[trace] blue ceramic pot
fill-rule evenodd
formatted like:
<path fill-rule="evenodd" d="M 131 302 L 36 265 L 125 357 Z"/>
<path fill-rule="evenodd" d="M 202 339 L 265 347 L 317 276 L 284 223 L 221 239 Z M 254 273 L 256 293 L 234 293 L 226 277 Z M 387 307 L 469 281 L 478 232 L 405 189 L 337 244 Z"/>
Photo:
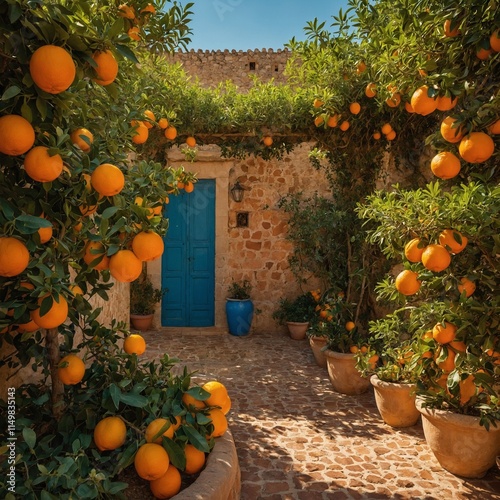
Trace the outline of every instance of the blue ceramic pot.
<path fill-rule="evenodd" d="M 226 304 L 226 313 L 229 331 L 232 335 L 241 336 L 247 335 L 249 333 L 253 317 L 254 309 L 253 302 L 249 299 L 243 300 L 231 299 L 227 299 Z"/>

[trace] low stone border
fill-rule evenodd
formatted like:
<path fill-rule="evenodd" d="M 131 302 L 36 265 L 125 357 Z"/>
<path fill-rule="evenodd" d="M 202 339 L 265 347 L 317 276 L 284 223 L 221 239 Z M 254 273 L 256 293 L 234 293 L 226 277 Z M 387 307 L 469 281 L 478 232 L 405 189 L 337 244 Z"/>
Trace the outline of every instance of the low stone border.
<path fill-rule="evenodd" d="M 216 439 L 216 443 L 207 460 L 206 466 L 194 483 L 171 499 L 175 500 L 239 500 L 241 492 L 241 476 L 239 464 L 233 437 L 229 429 L 224 435 Z"/>

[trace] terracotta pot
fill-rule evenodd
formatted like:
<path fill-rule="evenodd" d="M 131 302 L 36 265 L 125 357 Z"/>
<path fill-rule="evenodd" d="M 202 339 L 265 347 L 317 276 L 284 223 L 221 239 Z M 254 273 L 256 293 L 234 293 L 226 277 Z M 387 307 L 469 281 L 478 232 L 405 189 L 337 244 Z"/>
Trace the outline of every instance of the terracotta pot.
<path fill-rule="evenodd" d="M 144 315 L 130 314 L 130 320 L 133 327 L 138 330 L 143 331 L 151 330 L 153 321 L 154 314 Z"/>
<path fill-rule="evenodd" d="M 289 332 L 290 337 L 295 340 L 301 340 L 305 338 L 307 330 L 309 326 L 309 322 L 287 322 L 287 325 Z"/>
<path fill-rule="evenodd" d="M 327 367 L 327 359 L 324 351 L 321 351 L 326 344 L 327 338 L 323 336 L 309 336 L 309 341 L 313 355 L 318 366 L 325 368 Z"/>
<path fill-rule="evenodd" d="M 489 431 L 479 424 L 479 417 L 457 414 L 449 411 L 426 408 L 422 407 L 423 399 L 416 397 L 416 406 L 422 415 L 423 430 L 427 443 L 443 468 L 456 475 L 468 478 L 482 478 L 491 467 L 495 465 L 496 457 L 500 455 L 500 423 L 495 427 L 491 426 Z"/>
<path fill-rule="evenodd" d="M 324 351 L 327 358 L 327 364 L 328 374 L 334 390 L 341 393 L 349 395 L 357 395 L 366 392 L 371 386 L 369 379 L 361 376 L 355 365 L 356 361 L 353 354 L 349 353 L 340 353 L 329 350 Z"/>
<path fill-rule="evenodd" d="M 409 427 L 415 425 L 420 417 L 420 413 L 415 406 L 415 384 L 400 383 L 388 382 L 380 380 L 377 375 L 372 375 L 370 381 L 374 388 L 376 405 L 384 422 L 392 427 Z"/>

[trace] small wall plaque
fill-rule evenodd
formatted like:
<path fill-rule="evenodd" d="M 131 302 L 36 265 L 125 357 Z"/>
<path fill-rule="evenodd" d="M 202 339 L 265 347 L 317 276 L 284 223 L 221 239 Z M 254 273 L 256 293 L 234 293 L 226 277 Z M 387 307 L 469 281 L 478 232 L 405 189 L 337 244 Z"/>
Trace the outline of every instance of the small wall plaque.
<path fill-rule="evenodd" d="M 236 227 L 248 227 L 249 223 L 249 213 L 247 212 L 237 212 L 236 217 Z"/>

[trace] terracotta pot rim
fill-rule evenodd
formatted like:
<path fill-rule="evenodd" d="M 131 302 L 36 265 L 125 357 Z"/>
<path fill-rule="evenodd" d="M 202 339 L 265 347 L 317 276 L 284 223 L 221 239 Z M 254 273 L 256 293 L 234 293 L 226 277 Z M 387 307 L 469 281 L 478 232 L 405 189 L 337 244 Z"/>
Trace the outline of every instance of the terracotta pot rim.
<path fill-rule="evenodd" d="M 416 388 L 416 384 L 407 382 L 390 382 L 381 380 L 375 373 L 370 378 L 370 382 L 376 387 L 385 387 L 389 388 L 390 387 L 395 389 L 395 390 L 399 389 L 404 390 Z"/>
<path fill-rule="evenodd" d="M 302 326 L 307 324 L 308 326 L 309 322 L 298 322 L 290 321 L 286 321 L 287 324 L 294 325 L 300 325 Z"/>
<path fill-rule="evenodd" d="M 355 354 L 351 353 L 342 353 L 328 349 L 327 349 L 324 351 L 327 356 L 335 358 L 353 358 Z"/>
<path fill-rule="evenodd" d="M 154 317 L 154 313 L 146 314 L 134 314 L 130 313 L 130 317 L 135 319 L 138 318 L 147 318 Z"/>

